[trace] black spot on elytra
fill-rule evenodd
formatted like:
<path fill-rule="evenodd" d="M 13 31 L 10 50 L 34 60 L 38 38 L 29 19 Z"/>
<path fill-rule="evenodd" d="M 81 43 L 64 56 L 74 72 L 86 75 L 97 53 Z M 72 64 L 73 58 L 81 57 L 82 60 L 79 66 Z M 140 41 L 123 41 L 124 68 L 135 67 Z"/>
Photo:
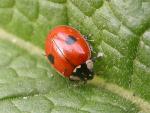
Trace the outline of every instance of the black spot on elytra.
<path fill-rule="evenodd" d="M 73 44 L 77 41 L 75 37 L 70 35 L 69 35 L 66 40 L 66 43 L 69 45 Z"/>
<path fill-rule="evenodd" d="M 49 56 L 48 54 L 48 59 L 50 62 L 50 63 L 54 64 L 54 56 L 50 54 Z"/>

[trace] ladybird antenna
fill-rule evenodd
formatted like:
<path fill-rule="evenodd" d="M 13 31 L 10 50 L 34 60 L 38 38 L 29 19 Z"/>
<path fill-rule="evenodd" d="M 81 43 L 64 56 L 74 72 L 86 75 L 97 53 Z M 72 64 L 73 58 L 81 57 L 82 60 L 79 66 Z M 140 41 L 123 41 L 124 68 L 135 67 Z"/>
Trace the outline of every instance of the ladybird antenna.
<path fill-rule="evenodd" d="M 97 58 L 102 58 L 104 55 L 104 53 L 100 52 L 97 54 Z"/>
<path fill-rule="evenodd" d="M 98 59 L 102 59 L 104 55 L 104 53 L 99 52 L 96 57 L 93 57 L 92 60 L 94 62 Z"/>

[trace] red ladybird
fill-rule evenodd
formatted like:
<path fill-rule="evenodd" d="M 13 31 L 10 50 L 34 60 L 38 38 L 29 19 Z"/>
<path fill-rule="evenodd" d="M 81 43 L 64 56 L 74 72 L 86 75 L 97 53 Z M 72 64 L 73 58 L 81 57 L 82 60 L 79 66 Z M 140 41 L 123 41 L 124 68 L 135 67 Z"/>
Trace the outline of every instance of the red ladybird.
<path fill-rule="evenodd" d="M 88 43 L 84 37 L 80 32 L 73 28 L 72 27 L 63 25 L 64 26 L 59 26 L 50 31 L 46 40 L 46 45 L 45 49 L 46 55 L 48 58 L 48 59 L 55 69 L 64 76 L 67 77 L 71 78 L 71 75 L 79 77 L 81 79 L 85 80 L 93 78 L 93 73 L 92 69 L 87 68 L 91 66 L 88 66 L 89 63 L 91 58 L 91 51 L 90 47 Z M 92 66 L 91 68 L 94 66 L 92 64 Z M 75 70 L 77 71 L 74 71 Z"/>

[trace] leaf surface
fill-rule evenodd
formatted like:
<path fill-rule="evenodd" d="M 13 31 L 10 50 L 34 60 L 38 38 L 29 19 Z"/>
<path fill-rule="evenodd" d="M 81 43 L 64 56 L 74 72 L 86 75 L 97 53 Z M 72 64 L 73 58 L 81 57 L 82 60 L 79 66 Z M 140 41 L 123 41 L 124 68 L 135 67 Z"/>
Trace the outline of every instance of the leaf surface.
<path fill-rule="evenodd" d="M 139 112 L 142 108 L 147 110 L 143 112 L 149 112 L 150 92 L 150 23 L 150 0 L 71 0 L 0 0 L 0 27 L 7 31 L 6 35 L 13 34 L 24 40 L 26 44 L 19 43 L 20 41 L 16 42 L 16 38 L 10 36 L 5 39 L 5 34 L 0 29 L 0 60 L 0 85 L 0 110 L 6 113 L 31 112 L 39 113 L 56 112 L 84 112 L 102 112 L 107 113 L 111 112 L 118 113 L 129 112 L 133 113 Z M 58 25 L 70 25 L 81 31 L 81 33 L 89 38 L 89 42 L 93 47 L 96 53 L 100 52 L 104 53 L 104 58 L 95 62 L 95 71 L 98 77 L 95 77 L 96 81 L 101 82 L 98 80 L 103 78 L 106 82 L 106 86 L 110 84 L 112 88 L 111 83 L 126 88 L 127 92 L 132 91 L 133 95 L 129 95 L 134 99 L 128 99 L 118 92 L 117 88 L 115 88 L 118 94 L 117 96 L 113 90 L 95 82 L 96 86 L 89 84 L 86 86 L 75 87 L 68 81 L 60 76 L 50 67 L 45 58 L 38 54 L 42 54 L 45 52 L 39 50 L 37 55 L 36 49 L 32 49 L 27 45 L 30 42 L 43 49 L 44 47 L 45 39 L 50 29 Z M 147 101 L 145 106 L 143 102 L 137 105 L 138 101 L 134 102 L 135 98 L 140 96 L 140 100 Z"/>

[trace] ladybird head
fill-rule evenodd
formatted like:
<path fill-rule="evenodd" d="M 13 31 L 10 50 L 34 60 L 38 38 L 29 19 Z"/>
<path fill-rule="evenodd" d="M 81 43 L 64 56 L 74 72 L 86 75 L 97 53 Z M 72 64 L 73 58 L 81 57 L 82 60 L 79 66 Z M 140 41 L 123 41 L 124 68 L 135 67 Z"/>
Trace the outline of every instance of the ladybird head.
<path fill-rule="evenodd" d="M 93 69 L 93 61 L 91 60 L 87 60 L 86 63 L 87 67 L 91 72 Z"/>

